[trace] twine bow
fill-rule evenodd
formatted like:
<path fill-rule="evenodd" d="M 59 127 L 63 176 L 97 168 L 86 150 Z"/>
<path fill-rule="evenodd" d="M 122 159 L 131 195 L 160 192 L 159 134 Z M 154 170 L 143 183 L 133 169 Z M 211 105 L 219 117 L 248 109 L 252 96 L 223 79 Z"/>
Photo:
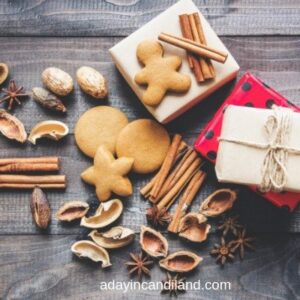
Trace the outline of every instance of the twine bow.
<path fill-rule="evenodd" d="M 286 146 L 288 140 L 289 140 L 292 124 L 292 112 L 289 108 L 284 108 L 273 105 L 272 110 L 273 114 L 269 116 L 264 126 L 267 136 L 268 142 L 264 144 L 259 143 L 242 141 L 224 137 L 220 137 L 219 140 L 252 147 L 259 149 L 267 149 L 261 170 L 262 174 L 262 180 L 259 186 L 260 191 L 265 192 L 273 191 L 276 192 L 281 192 L 286 184 L 287 180 L 287 171 L 286 167 L 288 155 L 291 153 L 300 155 L 300 149 L 291 148 Z"/>

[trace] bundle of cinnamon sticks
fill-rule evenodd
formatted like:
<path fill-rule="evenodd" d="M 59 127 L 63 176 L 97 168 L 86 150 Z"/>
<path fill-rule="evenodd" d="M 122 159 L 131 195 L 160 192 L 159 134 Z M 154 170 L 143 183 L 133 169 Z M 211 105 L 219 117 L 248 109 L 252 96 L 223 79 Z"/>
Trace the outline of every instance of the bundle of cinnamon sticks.
<path fill-rule="evenodd" d="M 177 228 L 180 219 L 188 207 L 189 207 L 203 183 L 207 174 L 200 169 L 202 161 L 195 151 L 185 143 L 180 135 L 176 134 L 173 138 L 171 145 L 161 168 L 151 181 L 140 190 L 141 194 L 151 202 L 157 206 L 159 210 L 164 208 L 169 209 L 181 193 L 183 191 L 178 207 L 177 207 L 171 224 Z"/>
<path fill-rule="evenodd" d="M 204 45 L 207 45 L 200 17 L 198 13 L 194 13 L 189 15 L 185 14 L 179 16 L 180 24 L 183 37 Z M 198 82 L 202 82 L 206 80 L 206 79 L 210 79 L 215 77 L 215 73 L 214 68 L 210 60 L 202 58 L 198 58 L 188 53 L 188 59 L 190 68 L 193 70 L 195 75 Z"/>
<path fill-rule="evenodd" d="M 15 173 L 20 173 L 43 172 L 58 171 L 60 168 L 60 161 L 58 157 L 31 157 L 29 158 L 6 158 L 0 159 L 0 173 L 5 173 L 0 175 L 0 188 L 27 189 L 31 189 L 38 185 L 41 188 L 55 189 L 64 188 L 66 187 L 66 175 L 26 175 L 12 174 Z"/>

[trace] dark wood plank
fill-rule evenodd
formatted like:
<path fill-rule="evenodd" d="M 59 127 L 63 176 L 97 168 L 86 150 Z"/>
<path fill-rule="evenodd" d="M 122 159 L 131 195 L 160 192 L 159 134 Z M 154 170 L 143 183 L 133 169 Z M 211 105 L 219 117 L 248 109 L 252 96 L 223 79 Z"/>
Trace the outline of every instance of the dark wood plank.
<path fill-rule="evenodd" d="M 176 2 L 176 0 L 150 0 L 115 0 L 99 1 L 95 0 L 89 1 L 56 0 L 48 1 L 44 0 L 16 1 L 0 0 L 0 36 L 77 36 L 121 36 L 128 35 L 161 12 Z M 196 0 L 195 3 L 208 19 L 213 27 L 219 35 L 271 35 L 276 34 L 295 35 L 300 33 L 299 15 L 300 11 L 299 2 L 295 0 L 284 1 L 272 0 L 253 1 L 249 0 L 222 1 L 218 0 Z"/>
<path fill-rule="evenodd" d="M 130 281 L 124 263 L 128 258 L 130 251 L 139 251 L 138 241 L 136 240 L 133 245 L 128 246 L 122 251 L 110 251 L 112 267 L 102 271 L 99 265 L 85 260 L 81 260 L 71 255 L 70 246 L 78 237 L 70 235 L 66 236 L 0 236 L 0 298 L 5 299 L 94 299 L 136 299 L 142 297 L 146 299 L 157 299 L 160 294 L 159 290 L 146 291 L 130 290 L 126 293 L 122 290 L 100 291 L 101 282 L 120 281 L 127 283 Z M 231 290 L 190 290 L 179 297 L 183 299 L 260 299 L 264 300 L 273 299 L 296 299 L 300 297 L 299 277 L 298 266 L 299 268 L 300 235 L 286 235 L 276 234 L 274 235 L 261 235 L 257 237 L 256 243 L 257 251 L 246 253 L 245 261 L 240 262 L 238 258 L 233 264 L 228 264 L 222 269 L 208 253 L 212 246 L 219 238 L 215 235 L 210 237 L 209 241 L 199 247 L 193 247 L 184 242 L 169 238 L 170 252 L 185 249 L 190 249 L 204 258 L 202 264 L 191 274 L 186 275 L 187 281 L 195 282 L 200 279 L 202 288 L 206 282 L 230 282 Z M 151 273 L 151 281 L 158 282 L 165 278 L 165 273 L 156 263 Z"/>
<path fill-rule="evenodd" d="M 110 59 L 107 49 L 119 40 L 118 38 L 87 38 L 83 39 L 75 38 L 64 39 L 52 38 L 0 38 L 0 57 L 11 66 L 11 77 L 29 89 L 41 84 L 40 75 L 43 69 L 49 66 L 57 66 L 64 69 L 74 76 L 77 68 L 82 65 L 91 65 L 102 71 L 108 78 L 110 89 L 109 104 L 121 109 L 132 119 L 149 116 L 114 66 Z M 251 38 L 234 37 L 222 39 L 240 63 L 241 69 L 240 75 L 249 70 L 262 78 L 270 85 L 275 87 L 292 101 L 300 105 L 298 83 L 300 64 L 299 60 L 300 52 L 300 39 L 292 37 L 277 37 Z M 49 192 L 48 194 L 53 210 L 53 215 L 62 203 L 68 200 L 80 199 L 97 203 L 94 193 L 94 189 L 82 183 L 78 175 L 92 162 L 76 149 L 73 134 L 58 143 L 42 141 L 35 147 L 31 145 L 20 146 L 3 138 L 0 139 L 1 156 L 58 155 L 62 157 L 62 173 L 67 174 L 69 184 L 66 192 Z M 254 232 L 264 232 L 291 231 L 300 232 L 300 209 L 290 216 L 279 210 L 254 194 L 245 190 L 240 198 L 239 211 Z M 39 232 L 32 223 L 29 208 L 30 191 L 0 191 L 0 234 L 34 234 Z M 15 113 L 25 124 L 28 132 L 37 121 L 56 118 L 65 122 L 70 126 L 72 132 L 79 115 L 89 108 L 102 102 L 87 98 L 76 85 L 74 93 L 66 101 L 69 111 L 66 117 L 59 117 L 55 114 L 44 111 L 33 100 L 29 99 L 25 102 L 22 108 L 16 108 Z M 217 108 L 226 97 L 234 84 L 230 84 L 225 87 L 192 110 L 170 124 L 167 128 L 172 132 L 180 132 L 191 145 L 206 122 L 210 119 Z M 147 180 L 146 176 L 132 176 L 135 187 L 135 194 L 124 202 L 126 208 L 120 223 L 138 230 L 140 224 L 145 222 L 144 210 L 149 204 L 141 199 L 138 190 Z M 78 226 L 61 226 L 54 218 L 48 233 L 55 234 L 63 234 L 85 232 Z M 194 209 L 198 208 L 201 200 L 217 187 L 216 179 L 211 176 L 203 190 L 195 202 Z"/>

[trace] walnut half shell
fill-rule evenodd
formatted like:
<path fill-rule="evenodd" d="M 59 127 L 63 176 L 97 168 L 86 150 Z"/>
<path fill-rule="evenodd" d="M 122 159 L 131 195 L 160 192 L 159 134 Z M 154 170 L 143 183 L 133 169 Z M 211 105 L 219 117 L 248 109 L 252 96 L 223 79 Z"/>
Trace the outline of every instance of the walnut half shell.
<path fill-rule="evenodd" d="M 111 266 L 109 255 L 107 251 L 103 248 L 91 241 L 85 240 L 80 240 L 82 241 L 75 242 L 71 247 L 71 251 L 77 256 L 81 258 L 83 257 L 88 258 L 95 262 L 102 262 L 102 268 L 105 268 Z"/>
<path fill-rule="evenodd" d="M 159 266 L 169 271 L 174 272 L 182 273 L 189 272 L 196 268 L 203 259 L 192 252 L 183 250 L 182 251 L 178 251 L 171 254 L 165 258 L 159 261 Z"/>
<path fill-rule="evenodd" d="M 62 122 L 53 120 L 47 120 L 49 121 L 44 121 L 40 122 L 34 126 L 29 135 L 28 139 L 31 143 L 35 145 L 36 144 L 36 140 L 42 138 L 46 138 L 58 141 L 59 140 L 64 137 L 69 133 L 69 129 L 67 125 Z"/>
<path fill-rule="evenodd" d="M 85 216 L 89 208 L 89 207 L 88 203 L 81 201 L 71 201 L 66 203 L 61 207 L 60 207 L 56 214 L 57 219 L 61 221 L 65 221 L 70 222 L 74 220 L 79 219 Z"/>
<path fill-rule="evenodd" d="M 0 85 L 5 82 L 5 81 L 7 78 L 9 74 L 9 69 L 7 65 L 8 64 L 2 63 L 0 61 Z"/>
<path fill-rule="evenodd" d="M 84 217 L 81 219 L 81 223 L 80 225 L 85 227 L 94 229 L 101 228 L 102 228 L 109 225 L 118 219 L 122 213 L 123 209 L 123 205 L 121 201 L 118 199 L 114 199 L 109 201 L 101 203 L 100 204 L 94 215 L 90 217 Z"/>
<path fill-rule="evenodd" d="M 167 239 L 163 237 L 161 233 L 149 227 L 143 225 L 141 226 L 140 239 L 140 244 L 143 250 L 149 255 L 153 257 L 166 257 L 168 252 L 168 244 Z"/>
<path fill-rule="evenodd" d="M 23 123 L 18 119 L 14 116 L 6 112 L 5 110 L 1 109 L 0 112 L 0 132 L 6 137 L 10 139 L 15 140 L 21 143 L 25 142 L 27 138 L 27 134 L 24 127 Z"/>
<path fill-rule="evenodd" d="M 237 193 L 233 190 L 229 189 L 219 189 L 210 195 L 201 203 L 199 211 L 202 214 L 208 217 L 214 217 L 219 215 L 232 208 L 233 205 L 237 197 Z"/>
<path fill-rule="evenodd" d="M 127 245 L 133 241 L 135 237 L 135 234 L 133 230 L 120 226 L 116 226 L 105 232 L 101 233 L 96 230 L 93 230 L 89 235 L 96 244 L 107 249 L 114 249 L 123 247 Z"/>
<path fill-rule="evenodd" d="M 184 238 L 190 241 L 199 243 L 205 241 L 209 232 L 212 226 L 207 223 L 206 224 L 207 219 L 206 217 L 200 214 L 194 213 L 189 213 L 183 217 L 180 221 L 179 226 L 179 236 Z"/>

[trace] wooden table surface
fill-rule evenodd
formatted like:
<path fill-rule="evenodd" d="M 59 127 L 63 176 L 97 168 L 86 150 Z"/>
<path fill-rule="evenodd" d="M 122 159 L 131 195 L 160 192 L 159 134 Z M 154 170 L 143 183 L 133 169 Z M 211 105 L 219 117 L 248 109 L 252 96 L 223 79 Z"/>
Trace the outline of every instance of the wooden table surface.
<path fill-rule="evenodd" d="M 29 206 L 30 191 L 0 191 L 0 298 L 5 299 L 78 299 L 156 299 L 160 297 L 159 291 L 100 291 L 99 285 L 104 281 L 117 280 L 130 281 L 124 264 L 130 251 L 139 251 L 138 235 L 140 224 L 146 224 L 145 211 L 149 204 L 139 196 L 139 189 L 149 178 L 144 176 L 131 176 L 134 183 L 134 196 L 124 200 L 125 210 L 119 224 L 133 228 L 136 232 L 136 242 L 121 250 L 111 251 L 112 268 L 104 271 L 99 266 L 73 257 L 69 248 L 73 242 L 86 237 L 88 231 L 76 224 L 68 225 L 60 224 L 55 220 L 54 213 L 64 201 L 78 199 L 86 200 L 95 207 L 97 202 L 93 188 L 80 181 L 79 174 L 92 162 L 75 147 L 73 132 L 75 122 L 82 113 L 99 103 L 85 95 L 77 88 L 67 100 L 68 114 L 61 117 L 43 110 L 30 98 L 22 106 L 15 109 L 15 113 L 24 123 L 28 132 L 38 121 L 55 118 L 69 124 L 71 134 L 59 143 L 40 141 L 36 147 L 28 144 L 21 146 L 4 138 L 0 138 L 1 157 L 57 155 L 62 159 L 62 173 L 67 174 L 69 186 L 65 192 L 51 191 L 47 193 L 52 208 L 53 218 L 49 231 L 41 233 L 32 222 Z M 74 77 L 76 69 L 85 64 L 100 70 L 108 78 L 110 93 L 107 103 L 124 111 L 130 119 L 150 117 L 116 69 L 108 53 L 109 48 L 175 2 L 171 0 L 92 0 L 88 1 L 60 0 L 0 0 L 0 61 L 7 62 L 11 70 L 11 77 L 28 89 L 41 85 L 41 73 L 46 67 L 56 66 L 67 71 Z M 219 240 L 219 235 L 214 231 L 207 242 L 199 246 L 194 246 L 167 234 L 171 251 L 187 248 L 196 252 L 204 258 L 200 268 L 187 277 L 188 281 L 231 281 L 231 291 L 189 291 L 179 297 L 188 299 L 300 299 L 300 208 L 291 214 L 278 209 L 246 189 L 242 189 L 237 205 L 241 219 L 256 237 L 256 251 L 247 253 L 244 262 L 238 260 L 222 269 L 209 254 L 212 245 Z M 196 4 L 209 21 L 241 66 L 239 77 L 248 70 L 261 78 L 293 102 L 300 105 L 300 0 L 210 0 L 197 0 Z M 180 132 L 191 145 L 204 126 L 232 89 L 233 84 L 229 84 L 190 111 L 167 126 L 170 132 Z M 192 207 L 197 209 L 201 200 L 218 186 L 212 174 Z M 152 270 L 151 280 L 160 281 L 166 274 L 156 265 Z"/>

